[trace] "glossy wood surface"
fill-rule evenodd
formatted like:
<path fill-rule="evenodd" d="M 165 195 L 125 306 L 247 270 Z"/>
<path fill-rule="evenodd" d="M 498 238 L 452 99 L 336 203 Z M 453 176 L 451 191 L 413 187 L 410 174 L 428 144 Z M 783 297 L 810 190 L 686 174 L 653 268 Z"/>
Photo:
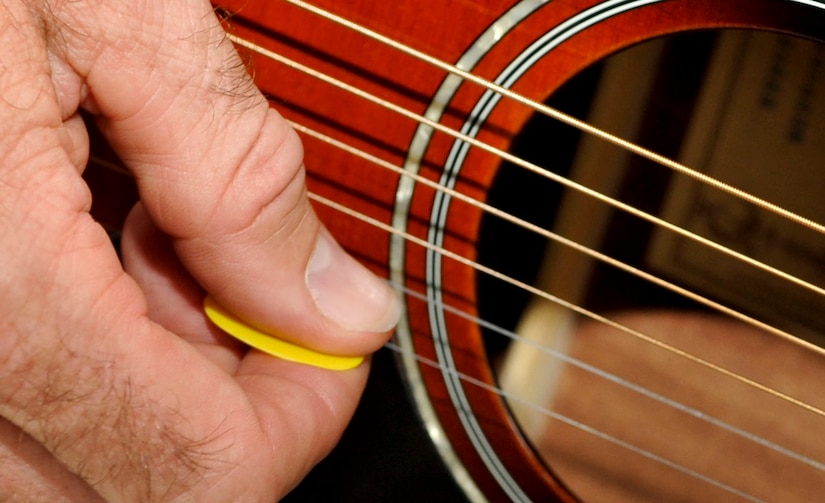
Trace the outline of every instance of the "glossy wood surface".
<path fill-rule="evenodd" d="M 445 72 L 281 1 L 220 1 L 230 32 L 417 113 L 424 113 L 445 77 Z M 797 3 L 765 0 L 673 0 L 619 14 L 571 38 L 537 63 L 513 86 L 517 92 L 541 102 L 577 73 L 611 53 L 651 38 L 679 31 L 723 27 L 753 27 L 819 37 L 823 18 Z M 250 52 L 250 67 L 259 86 L 284 116 L 402 167 L 418 125 L 409 119 Z M 515 3 L 497 0 L 423 2 L 362 0 L 342 2 L 316 0 L 312 3 L 445 61 L 455 63 L 485 30 Z M 309 190 L 391 225 L 400 176 L 353 157 L 312 138 L 305 137 Z M 476 386 L 467 392 L 471 407 L 497 452 L 529 496 L 537 501 L 575 501 L 522 436 L 500 395 Z M 484 78 L 493 79 L 532 42 L 577 13 L 600 3 L 594 0 L 556 0 L 545 4 L 484 56 L 473 71 Z M 430 396 L 450 442 L 483 493 L 496 502 L 507 497 L 470 444 L 439 371 L 422 364 L 421 369 Z M 317 209 L 327 225 L 346 248 L 380 275 L 388 275 L 389 234 L 318 205 Z M 478 326 L 461 316 L 446 317 L 457 370 L 494 386 L 495 381 Z M 454 201 L 448 216 L 444 248 L 471 259 L 476 258 L 482 215 L 479 209 Z M 534 112 L 506 99 L 491 113 L 478 139 L 506 151 Z M 502 161 L 477 149 L 471 149 L 455 190 L 484 201 Z M 443 272 L 446 302 L 471 314 L 477 314 L 477 272 L 447 259 Z M 407 304 L 416 353 L 433 360 L 438 356 L 431 339 L 428 306 L 411 298 Z M 440 123 L 459 129 L 484 90 L 464 83 L 451 101 Z M 434 190 L 419 185 L 415 189 L 407 232 L 426 240 Z M 421 162 L 421 175 L 437 182 L 454 140 L 446 135 L 436 133 Z M 412 243 L 406 247 L 406 287 L 424 294 L 427 282 L 425 251 Z"/>

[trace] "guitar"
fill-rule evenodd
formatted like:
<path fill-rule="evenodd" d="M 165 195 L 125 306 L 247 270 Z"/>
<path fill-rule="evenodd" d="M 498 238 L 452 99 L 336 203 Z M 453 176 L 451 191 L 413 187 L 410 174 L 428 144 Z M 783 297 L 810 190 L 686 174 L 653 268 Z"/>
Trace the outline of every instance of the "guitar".
<path fill-rule="evenodd" d="M 229 31 L 269 100 L 297 129 L 305 142 L 309 189 L 319 214 L 344 247 L 403 293 L 407 312 L 394 339 L 377 359 L 365 402 L 343 444 L 288 500 L 432 499 L 486 501 L 812 501 L 825 491 L 825 448 L 815 434 L 825 425 L 825 400 L 816 388 L 825 369 L 822 354 L 825 235 L 824 177 L 814 168 L 823 160 L 825 97 L 819 84 L 825 76 L 825 3 L 815 0 L 465 0 L 439 3 L 317 0 L 257 2 L 219 1 Z M 374 464 L 394 463 L 376 474 Z"/>

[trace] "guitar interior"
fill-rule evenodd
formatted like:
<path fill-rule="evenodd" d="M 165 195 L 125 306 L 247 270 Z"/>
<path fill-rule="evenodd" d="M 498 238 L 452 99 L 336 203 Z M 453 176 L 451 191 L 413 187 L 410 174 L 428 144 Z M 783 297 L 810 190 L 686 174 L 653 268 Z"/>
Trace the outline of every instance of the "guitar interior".
<path fill-rule="evenodd" d="M 693 234 L 814 285 L 825 284 L 825 236 L 710 186 L 536 114 L 514 143 L 512 152 L 686 230 L 682 235 L 596 201 L 511 165 L 500 168 L 488 202 L 653 276 L 665 286 L 493 217 L 483 220 L 479 261 L 626 327 L 619 330 L 494 279 L 479 277 L 479 306 L 482 317 L 523 337 L 514 343 L 489 328 L 484 336 L 503 390 L 514 397 L 509 406 L 538 453 L 583 501 L 673 501 L 688 493 L 690 501 L 719 501 L 731 495 L 674 469 L 650 453 L 667 452 L 669 460 L 733 487 L 746 487 L 768 501 L 810 501 L 825 491 L 821 468 L 808 461 L 825 459 L 825 446 L 805 439 L 822 428 L 822 417 L 709 367 L 715 365 L 821 408 L 821 355 L 760 328 L 759 322 L 821 348 L 825 339 L 825 302 L 821 294 L 692 239 Z M 825 221 L 825 91 L 825 52 L 820 44 L 782 35 L 744 31 L 687 33 L 639 44 L 587 70 L 552 95 L 547 104 L 818 223 Z M 743 436 L 743 431 L 802 454 L 800 461 Z M 648 333 L 675 352 L 635 336 Z M 612 438 L 609 442 L 578 425 L 578 421 Z M 734 313 L 720 313 L 716 304 L 727 306 Z M 682 287 L 699 298 L 682 295 Z"/>

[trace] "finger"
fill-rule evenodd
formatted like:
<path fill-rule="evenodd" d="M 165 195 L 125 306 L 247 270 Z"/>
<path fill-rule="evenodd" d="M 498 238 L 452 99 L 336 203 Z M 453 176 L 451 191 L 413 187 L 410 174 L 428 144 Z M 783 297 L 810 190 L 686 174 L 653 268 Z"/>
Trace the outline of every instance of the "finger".
<path fill-rule="evenodd" d="M 306 197 L 301 144 L 293 131 L 257 92 L 206 1 L 161 1 L 147 2 L 138 16 L 132 3 L 101 4 L 98 15 L 136 21 L 117 30 L 108 25 L 103 33 L 90 26 L 82 31 L 95 34 L 71 41 L 80 46 L 99 37 L 110 43 L 94 43 L 99 52 L 78 50 L 72 64 L 86 75 L 94 108 L 98 111 L 101 127 L 128 166 L 135 172 L 145 208 L 159 227 L 173 237 L 174 247 L 193 276 L 221 304 L 263 330 L 325 352 L 345 354 L 366 354 L 378 348 L 385 339 L 375 334 L 388 331 L 396 321 L 399 308 L 391 289 L 344 253 L 321 226 Z M 124 49 L 123 40 L 133 40 Z"/>
<path fill-rule="evenodd" d="M 331 372 L 277 360 L 256 351 L 246 352 L 232 339 L 208 324 L 201 308 L 203 293 L 199 286 L 183 271 L 172 250 L 168 238 L 155 227 L 139 204 L 128 218 L 123 237 L 123 258 L 126 269 L 147 295 L 148 313 L 153 320 L 174 331 L 190 342 L 208 358 L 226 371 L 234 374 L 256 408 L 256 417 L 266 423 L 265 430 L 273 436 L 267 441 L 278 454 L 273 457 L 274 467 L 269 479 L 273 482 L 282 481 L 275 487 L 287 491 L 335 445 L 353 413 L 365 381 L 369 365 L 365 364 L 348 373 Z"/>
<path fill-rule="evenodd" d="M 332 449 L 353 413 L 365 381 L 369 365 L 363 363 L 358 369 L 347 373 L 331 372 L 273 359 L 256 351 L 243 352 L 236 342 L 207 323 L 201 309 L 202 291 L 181 268 L 166 236 L 156 229 L 139 204 L 128 217 L 123 239 L 123 258 L 126 269 L 147 295 L 148 312 L 152 319 L 187 339 L 208 358 L 226 371 L 234 374 L 256 408 L 255 412 L 272 436 L 267 442 L 279 453 L 271 458 L 275 463 L 269 481 L 282 481 L 277 487 L 285 491 L 293 487 L 304 474 Z M 285 454 L 285 447 L 294 450 Z"/>
<path fill-rule="evenodd" d="M 59 52 L 47 47 L 49 74 L 54 92 L 58 114 L 63 122 L 63 127 L 57 130 L 63 149 L 67 154 L 71 163 L 81 174 L 88 162 L 88 134 L 83 120 L 77 110 L 80 103 L 87 98 L 87 90 L 81 79 L 67 63 Z"/>
<path fill-rule="evenodd" d="M 202 307 L 205 293 L 183 267 L 173 249 L 170 238 L 159 230 L 149 218 L 142 205 L 138 204 L 130 213 L 125 223 L 121 243 L 124 268 L 137 283 L 146 296 L 149 318 L 180 336 L 196 347 L 206 357 L 230 375 L 234 374 L 246 348 L 239 342 L 208 322 Z"/>

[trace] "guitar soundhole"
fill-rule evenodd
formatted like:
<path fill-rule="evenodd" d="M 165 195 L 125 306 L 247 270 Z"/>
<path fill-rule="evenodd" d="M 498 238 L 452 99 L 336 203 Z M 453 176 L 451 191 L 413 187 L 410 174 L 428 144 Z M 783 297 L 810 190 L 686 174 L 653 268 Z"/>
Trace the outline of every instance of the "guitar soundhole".
<path fill-rule="evenodd" d="M 702 298 L 688 298 L 668 286 L 661 286 L 494 217 L 485 217 L 480 236 L 479 261 L 628 328 L 619 330 L 480 274 L 478 280 L 480 317 L 531 342 L 513 342 L 496 328 L 484 330 L 485 343 L 501 388 L 512 397 L 509 407 L 540 457 L 583 501 L 728 501 L 733 498 L 808 502 L 825 492 L 825 446 L 817 438 L 825 423 L 819 414 L 636 337 L 638 332 L 818 408 L 825 406 L 818 384 L 825 376 L 821 356 L 742 320 L 753 319 L 821 347 L 825 328 L 825 300 L 817 293 L 654 224 L 577 194 L 539 176 L 505 164 L 500 169 L 487 202 Z M 825 222 L 825 88 L 825 51 L 815 43 L 782 35 L 743 31 L 686 33 L 639 44 L 581 73 L 549 98 L 548 104 L 816 222 Z M 732 250 L 813 285 L 825 285 L 825 239 L 821 234 L 595 139 L 536 115 L 513 143 L 511 152 Z M 736 311 L 735 317 L 717 312 L 715 302 Z"/>

